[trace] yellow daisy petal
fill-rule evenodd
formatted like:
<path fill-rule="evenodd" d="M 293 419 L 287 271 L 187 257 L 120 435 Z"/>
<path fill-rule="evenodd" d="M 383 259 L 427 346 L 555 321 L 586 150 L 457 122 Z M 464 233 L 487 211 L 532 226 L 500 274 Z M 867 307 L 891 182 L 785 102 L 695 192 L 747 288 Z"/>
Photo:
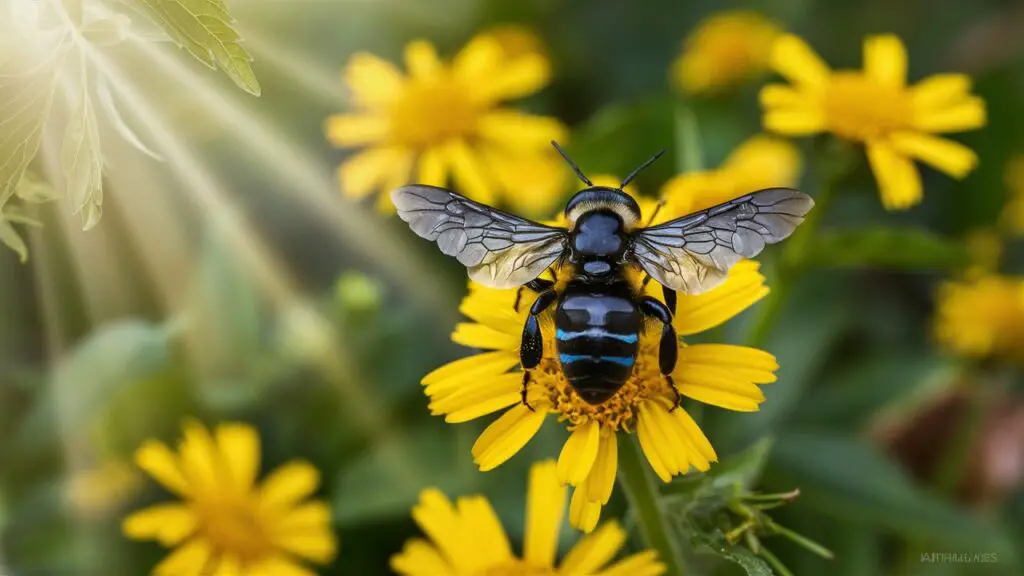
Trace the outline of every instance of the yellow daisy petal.
<path fill-rule="evenodd" d="M 208 541 L 202 538 L 195 538 L 177 548 L 154 568 L 153 574 L 157 576 L 179 576 L 183 574 L 200 574 L 207 565 L 214 551 Z"/>
<path fill-rule="evenodd" d="M 764 278 L 759 271 L 760 264 L 756 261 L 742 260 L 730 270 L 725 281 L 713 290 L 697 295 L 683 294 L 678 296 L 676 314 L 673 319 L 673 325 L 680 336 L 695 334 L 718 326 L 742 312 L 763 298 L 769 291 Z"/>
<path fill-rule="evenodd" d="M 405 86 L 405 81 L 402 75 L 393 64 L 372 54 L 366 53 L 357 53 L 350 57 L 344 71 L 344 80 L 346 85 L 351 93 L 353 101 L 359 106 L 363 107 L 380 108 L 385 107 L 396 100 Z"/>
<path fill-rule="evenodd" d="M 189 485 L 182 472 L 177 456 L 166 445 L 158 441 L 148 440 L 135 453 L 134 458 L 135 462 L 140 468 L 165 487 L 179 496 L 188 496 L 191 492 Z"/>
<path fill-rule="evenodd" d="M 651 550 L 648 550 L 629 556 L 615 563 L 604 570 L 596 574 L 596 576 L 660 576 L 667 571 L 666 565 L 659 561 L 657 552 Z"/>
<path fill-rule="evenodd" d="M 828 80 L 831 71 L 821 58 L 800 38 L 791 34 L 785 34 L 776 39 L 772 47 L 770 59 L 771 66 L 781 75 L 785 77 L 793 83 L 812 88 L 819 88 Z"/>
<path fill-rule="evenodd" d="M 273 471 L 263 482 L 260 487 L 260 502 L 265 507 L 279 507 L 290 506 L 314 493 L 320 483 L 320 473 L 316 468 L 306 462 L 296 461 L 287 463 Z"/>
<path fill-rule="evenodd" d="M 188 507 L 182 504 L 163 504 L 154 506 L 132 514 L 126 518 L 122 524 L 122 532 L 129 538 L 139 540 L 154 539 L 164 546 L 171 547 L 179 544 L 194 533 L 197 523 L 197 519 L 193 511 Z"/>
<path fill-rule="evenodd" d="M 577 428 L 564 445 L 559 457 L 557 467 L 559 482 L 566 483 L 576 486 L 581 483 L 589 473 L 596 459 L 600 442 L 600 427 L 597 421 L 592 421 Z"/>
<path fill-rule="evenodd" d="M 979 128 L 985 125 L 987 120 L 986 110 L 984 101 L 978 97 L 971 96 L 964 99 L 958 103 L 950 106 L 938 107 L 915 111 L 913 126 L 919 130 L 930 132 L 959 132 Z"/>
<path fill-rule="evenodd" d="M 540 90 L 549 82 L 551 73 L 550 65 L 546 58 L 535 54 L 529 54 L 506 63 L 493 75 L 482 81 L 474 90 L 471 95 L 479 101 L 491 101 L 515 99 L 528 96 Z"/>
<path fill-rule="evenodd" d="M 806 95 L 787 85 L 781 84 L 768 84 L 762 88 L 759 94 L 759 99 L 762 106 L 766 108 L 800 108 L 807 107 L 809 103 Z"/>
<path fill-rule="evenodd" d="M 588 500 L 605 504 L 609 501 L 615 484 L 617 469 L 617 437 L 615 433 L 609 430 L 602 429 L 598 453 L 593 466 L 582 488 L 586 489 L 586 496 Z"/>
<path fill-rule="evenodd" d="M 415 538 L 407 542 L 400 553 L 392 556 L 389 563 L 392 570 L 402 576 L 458 576 L 451 566 L 436 548 L 423 539 Z"/>
<path fill-rule="evenodd" d="M 460 423 L 475 419 L 521 402 L 522 375 L 518 373 L 510 373 L 488 379 L 480 379 L 472 386 L 467 386 L 455 393 L 432 401 L 429 406 L 433 415 L 445 414 L 447 423 Z"/>
<path fill-rule="evenodd" d="M 218 425 L 216 432 L 216 440 L 222 460 L 225 464 L 226 470 L 238 491 L 246 492 L 253 487 L 259 470 L 260 462 L 260 443 L 255 429 L 251 426 L 235 423 Z"/>
<path fill-rule="evenodd" d="M 482 496 L 461 497 L 457 504 L 457 509 L 462 517 L 467 533 L 472 535 L 475 548 L 473 553 L 486 561 L 486 565 L 508 562 L 513 557 L 511 547 L 506 533 L 489 502 Z"/>
<path fill-rule="evenodd" d="M 893 148 L 898 152 L 918 159 L 955 178 L 962 179 L 977 166 L 978 157 L 971 149 L 959 143 L 946 139 L 914 132 L 900 132 L 890 136 L 889 140 Z"/>
<path fill-rule="evenodd" d="M 242 567 L 240 558 L 233 554 L 223 554 L 214 561 L 215 567 L 207 566 L 206 569 L 212 576 L 242 576 Z"/>
<path fill-rule="evenodd" d="M 361 198 L 378 189 L 382 183 L 392 172 L 399 165 L 403 162 L 408 153 L 399 148 L 391 147 L 374 147 L 355 155 L 342 164 L 338 171 L 339 182 L 343 193 L 352 198 Z"/>
<path fill-rule="evenodd" d="M 426 391 L 429 396 L 433 391 L 441 392 L 452 388 L 456 388 L 461 384 L 474 381 L 482 377 L 495 376 L 502 374 L 520 363 L 517 355 L 507 351 L 501 350 L 469 356 L 449 363 L 436 369 L 422 378 L 421 383 L 428 387 Z"/>
<path fill-rule="evenodd" d="M 388 120 L 382 116 L 362 114 L 337 114 L 329 117 L 325 126 L 325 131 L 328 141 L 333 145 L 339 147 L 348 147 L 372 144 L 384 139 L 387 135 L 389 128 Z"/>
<path fill-rule="evenodd" d="M 757 135 L 748 139 L 733 151 L 718 170 L 720 176 L 730 182 L 732 188 L 741 194 L 764 188 L 795 185 L 801 169 L 802 160 L 799 150 L 788 140 L 761 135 Z"/>
<path fill-rule="evenodd" d="M 909 89 L 915 109 L 931 109 L 954 104 L 968 97 L 972 86 L 971 78 L 964 74 L 937 74 L 924 79 Z"/>
<path fill-rule="evenodd" d="M 494 350 L 516 350 L 520 344 L 521 338 L 507 333 L 501 332 L 490 327 L 474 323 L 458 323 L 452 337 L 452 341 L 467 347 Z"/>
<path fill-rule="evenodd" d="M 815 134 L 825 130 L 826 126 L 824 115 L 820 109 L 811 107 L 795 109 L 777 109 L 767 111 L 763 117 L 763 125 L 766 130 L 785 135 L 800 136 Z"/>
<path fill-rule="evenodd" d="M 197 491 L 214 489 L 219 481 L 218 456 L 217 449 L 213 439 L 206 428 L 197 421 L 189 419 L 183 426 L 183 438 L 179 450 L 181 466 L 190 483 Z"/>
<path fill-rule="evenodd" d="M 565 509 L 566 489 L 559 483 L 555 463 L 549 460 L 532 465 L 530 470 L 527 497 L 526 524 L 524 535 L 524 548 L 523 559 L 536 566 L 550 567 L 554 566 L 558 545 L 558 538 Z"/>
<path fill-rule="evenodd" d="M 280 549 L 299 557 L 318 563 L 324 564 L 328 563 L 334 558 L 337 548 L 337 541 L 335 535 L 325 526 L 319 531 L 294 532 L 278 537 L 274 542 Z"/>
<path fill-rule="evenodd" d="M 445 150 L 442 146 L 434 146 L 428 148 L 423 152 L 418 160 L 418 164 L 416 182 L 421 184 L 437 186 L 444 186 L 447 182 L 447 175 L 448 165 Z"/>
<path fill-rule="evenodd" d="M 568 553 L 559 568 L 559 573 L 565 575 L 589 574 L 598 571 L 608 563 L 619 551 L 626 542 L 626 533 L 617 522 L 612 521 L 604 524 L 596 531 L 582 538 Z"/>
<path fill-rule="evenodd" d="M 404 54 L 406 66 L 412 78 L 419 81 L 429 80 L 442 71 L 443 67 L 434 47 L 430 42 L 423 40 L 415 40 L 406 45 Z"/>
<path fill-rule="evenodd" d="M 574 490 L 570 504 L 570 524 L 574 527 L 583 532 L 588 534 L 592 532 L 598 523 L 602 506 L 600 502 L 587 500 L 587 490 L 581 487 Z M 566 574 L 563 567 L 561 573 Z"/>
<path fill-rule="evenodd" d="M 507 109 L 496 109 L 483 116 L 479 121 L 478 128 L 480 136 L 506 148 L 527 152 L 540 150 L 547 152 L 552 140 L 565 144 L 567 137 L 567 129 L 560 121 L 552 117 L 538 116 Z"/>
<path fill-rule="evenodd" d="M 488 34 L 479 34 L 463 47 L 452 61 L 452 72 L 455 77 L 464 81 L 474 81 L 481 77 L 491 73 L 500 67 L 503 53 L 501 46 L 497 40 Z"/>
<path fill-rule="evenodd" d="M 445 495 L 435 488 L 429 488 L 421 492 L 419 502 L 412 510 L 412 516 L 415 522 L 437 547 L 441 551 L 442 555 L 456 563 L 455 569 L 459 568 L 459 560 L 464 556 L 459 552 L 464 543 L 462 539 L 468 535 L 463 533 L 461 522 L 452 503 Z"/>
<path fill-rule="evenodd" d="M 867 154 L 870 165 L 878 181 L 883 204 L 887 210 L 899 210 L 906 209 L 920 202 L 922 195 L 922 190 L 920 177 L 916 168 L 911 160 L 895 151 L 889 144 L 875 143 L 869 143 L 867 147 Z"/>
<path fill-rule="evenodd" d="M 890 34 L 875 36 L 870 36 L 864 40 L 864 67 L 866 74 L 882 85 L 900 89 L 905 85 L 907 72 L 907 56 L 905 48 L 899 37 Z"/>
<path fill-rule="evenodd" d="M 316 573 L 306 568 L 283 554 L 276 554 L 262 560 L 248 570 L 252 576 L 317 576 Z"/>
<path fill-rule="evenodd" d="M 494 190 L 483 169 L 477 156 L 463 140 L 457 139 L 450 142 L 447 148 L 447 158 L 452 168 L 454 179 L 457 189 L 470 198 L 486 204 L 494 204 Z"/>
<path fill-rule="evenodd" d="M 474 460 L 482 471 L 492 470 L 510 458 L 529 442 L 539 429 L 545 418 L 547 405 L 534 405 L 534 412 L 520 403 L 509 410 L 485 429 L 472 448 Z"/>

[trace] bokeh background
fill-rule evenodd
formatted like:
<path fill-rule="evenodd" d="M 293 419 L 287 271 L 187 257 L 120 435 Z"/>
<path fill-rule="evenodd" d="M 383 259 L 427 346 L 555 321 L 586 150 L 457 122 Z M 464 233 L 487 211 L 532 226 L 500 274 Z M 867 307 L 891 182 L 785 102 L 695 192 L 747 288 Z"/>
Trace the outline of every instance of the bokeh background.
<path fill-rule="evenodd" d="M 910 81 L 941 71 L 969 72 L 988 107 L 989 125 L 957 138 L 979 153 L 980 166 L 960 182 L 924 168 L 925 202 L 904 213 L 883 210 L 874 179 L 862 159 L 843 184 L 820 230 L 923 229 L 912 247 L 888 245 L 908 237 L 854 235 L 826 245 L 815 267 L 795 281 L 763 345 L 782 365 L 759 413 L 741 414 L 705 407 L 697 417 L 721 456 L 728 458 L 769 437 L 773 444 L 756 487 L 770 493 L 800 488 L 800 496 L 772 517 L 834 551 L 827 561 L 779 536 L 764 541 L 795 575 L 1021 574 L 1024 570 L 1024 407 L 1019 370 L 1011 358 L 970 360 L 936 343 L 934 327 L 938 288 L 978 262 L 976 230 L 993 230 L 1021 182 L 1006 178 L 1008 165 L 1024 148 L 1024 9 L 1016 2 L 877 0 L 853 3 L 771 0 L 738 3 L 653 1 L 283 0 L 229 2 L 263 90 L 258 99 L 169 46 L 158 60 L 128 46 L 109 49 L 145 109 L 128 119 L 159 160 L 116 137 L 103 139 L 109 171 L 103 221 L 87 233 L 61 201 L 30 208 L 43 225 L 26 231 L 30 260 L 0 249 L 0 574 L 143 574 L 165 553 L 157 544 L 132 542 L 120 533 L 125 514 L 169 497 L 132 465 L 132 452 L 148 438 L 176 442 L 183 418 L 249 422 L 261 432 L 264 471 L 298 457 L 312 462 L 324 475 L 318 496 L 329 502 L 341 549 L 324 574 L 385 574 L 388 557 L 417 531 L 408 514 L 422 487 L 437 486 L 452 496 L 481 492 L 490 498 L 514 539 L 522 532 L 525 477 L 532 460 L 556 456 L 566 432 L 549 424 L 525 451 L 494 472 L 477 473 L 468 449 L 487 421 L 451 426 L 428 413 L 419 378 L 437 366 L 468 353 L 449 340 L 466 287 L 465 271 L 369 202 L 343 198 L 333 171 L 346 156 L 324 139 L 324 119 L 348 107 L 340 73 L 352 52 L 367 51 L 397 62 L 410 39 L 427 38 L 449 56 L 482 29 L 513 24 L 534 35 L 553 63 L 553 83 L 520 107 L 561 118 L 571 129 L 569 149 L 587 172 L 623 175 L 660 147 L 669 153 L 638 178 L 639 190 L 653 195 L 689 153 L 681 124 L 696 125 L 705 166 L 718 166 L 738 144 L 761 130 L 757 78 L 713 95 L 688 95 L 672 84 L 670 71 L 686 37 L 701 20 L 725 8 L 750 7 L 803 37 L 835 68 L 860 67 L 862 38 L 869 33 L 896 32 L 908 46 Z M 743 574 L 743 568 L 694 545 L 697 574 Z M 739 343 L 748 336 L 757 306 L 707 339 Z M 1001 271 L 1010 275 L 1024 270 L 1024 255 L 1012 234 L 1004 234 Z M 925 560 L 923 553 L 995 554 L 996 562 Z M 759 257 L 771 287 L 780 252 L 772 248 Z M 1024 317 L 1005 311 L 1009 330 L 1024 334 Z M 814 196 L 817 175 L 807 167 L 800 187 Z M 618 493 L 604 516 L 629 515 Z M 797 142 L 812 164 L 815 141 Z M 574 189 L 566 170 L 562 198 Z M 564 546 L 576 539 L 566 526 Z"/>

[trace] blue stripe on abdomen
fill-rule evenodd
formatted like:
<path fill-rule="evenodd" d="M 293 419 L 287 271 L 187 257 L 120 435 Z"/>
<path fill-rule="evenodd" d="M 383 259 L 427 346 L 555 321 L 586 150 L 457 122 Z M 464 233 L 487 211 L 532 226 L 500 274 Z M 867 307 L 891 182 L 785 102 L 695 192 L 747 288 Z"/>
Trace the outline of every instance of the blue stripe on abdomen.
<path fill-rule="evenodd" d="M 598 328 L 591 328 L 583 331 L 564 331 L 561 329 L 556 329 L 556 339 L 566 341 L 582 337 L 605 338 L 612 338 L 627 343 L 636 343 L 638 340 L 638 334 L 617 334 Z"/>
<path fill-rule="evenodd" d="M 560 354 L 559 359 L 562 364 L 570 364 L 574 362 L 582 360 L 603 361 L 618 364 L 622 366 L 629 367 L 634 364 L 635 358 L 628 356 L 598 356 L 569 354 Z"/>

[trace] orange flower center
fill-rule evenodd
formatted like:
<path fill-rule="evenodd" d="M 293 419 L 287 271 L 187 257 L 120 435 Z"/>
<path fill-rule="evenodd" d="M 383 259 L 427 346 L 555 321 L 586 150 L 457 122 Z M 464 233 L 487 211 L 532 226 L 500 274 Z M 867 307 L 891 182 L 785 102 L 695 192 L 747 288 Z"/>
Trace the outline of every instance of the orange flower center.
<path fill-rule="evenodd" d="M 553 346 L 545 345 L 545 353 L 540 365 L 534 372 L 531 384 L 531 392 L 539 387 L 542 394 L 551 404 L 553 411 L 559 413 L 559 421 L 568 421 L 570 429 L 596 420 L 599 424 L 616 432 L 620 430 L 629 431 L 634 422 L 643 400 L 659 396 L 675 400 L 675 396 L 660 371 L 658 359 L 658 342 L 660 330 L 643 332 L 640 339 L 640 346 L 632 374 L 622 387 L 608 400 L 598 405 L 592 405 L 584 401 L 566 379 L 556 358 Z M 554 332 L 544 334 L 545 343 L 554 342 Z"/>
<path fill-rule="evenodd" d="M 519 559 L 514 559 L 498 566 L 494 566 L 478 572 L 478 576 L 555 576 L 557 573 L 550 568 L 540 567 Z"/>
<path fill-rule="evenodd" d="M 878 138 L 907 127 L 912 122 L 913 108 L 909 93 L 904 89 L 881 85 L 861 72 L 844 71 L 834 73 L 823 94 L 823 107 L 826 121 L 830 131 L 841 137 L 853 140 L 866 141 Z"/>
<path fill-rule="evenodd" d="M 198 532 L 205 536 L 217 550 L 230 553 L 238 557 L 244 565 L 254 563 L 263 558 L 274 549 L 264 523 L 257 513 L 256 502 L 248 502 L 241 498 L 231 498 L 226 500 L 197 502 L 195 507 L 199 516 L 199 527 Z"/>
<path fill-rule="evenodd" d="M 390 108 L 390 129 L 393 140 L 402 145 L 419 148 L 440 144 L 453 137 L 466 137 L 475 133 L 481 108 L 472 101 L 464 87 L 442 72 L 437 78 L 429 81 L 412 81 L 405 89 L 402 95 Z"/>

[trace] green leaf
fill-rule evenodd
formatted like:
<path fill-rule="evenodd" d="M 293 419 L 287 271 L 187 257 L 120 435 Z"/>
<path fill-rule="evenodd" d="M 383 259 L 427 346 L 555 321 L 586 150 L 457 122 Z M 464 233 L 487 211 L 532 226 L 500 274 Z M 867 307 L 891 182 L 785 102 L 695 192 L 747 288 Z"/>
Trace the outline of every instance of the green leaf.
<path fill-rule="evenodd" d="M 25 172 L 19 185 L 16 190 L 16 194 L 18 198 L 26 202 L 36 204 L 48 202 L 56 199 L 62 196 L 49 183 L 41 179 L 31 172 Z"/>
<path fill-rule="evenodd" d="M 757 483 L 770 455 L 773 443 L 772 438 L 764 438 L 743 451 L 726 458 L 716 464 L 707 472 L 682 476 L 677 478 L 663 489 L 664 494 L 690 495 L 696 497 L 706 494 L 722 494 L 726 491 L 734 490 L 737 486 L 750 489 Z"/>
<path fill-rule="evenodd" d="M 772 476 L 782 485 L 797 485 L 801 490 L 800 503 L 816 507 L 845 521 L 857 521 L 891 530 L 906 537 L 949 546 L 961 545 L 1008 553 L 1011 547 L 1005 536 L 995 525 L 978 518 L 915 487 L 898 466 L 874 446 L 861 439 L 819 433 L 786 433 L 778 438 L 770 469 Z"/>
<path fill-rule="evenodd" d="M 103 165 L 96 117 L 88 90 L 88 85 L 83 71 L 80 99 L 74 108 L 66 130 L 62 148 L 61 159 L 65 183 L 65 192 L 72 203 L 75 214 L 81 213 L 83 218 L 83 230 L 89 230 L 98 223 L 102 214 L 103 186 Z"/>
<path fill-rule="evenodd" d="M 707 547 L 717 555 L 742 567 L 748 576 L 773 576 L 774 573 L 769 564 L 748 549 L 743 547 L 729 545 L 721 539 L 698 533 L 694 539 L 699 543 Z"/>
<path fill-rule="evenodd" d="M 177 44 L 212 69 L 219 67 L 242 89 L 258 97 L 261 90 L 251 66 L 252 57 L 241 44 L 241 37 L 232 26 L 236 21 L 230 16 L 225 0 L 118 0 L 133 8 L 156 24 Z"/>
<path fill-rule="evenodd" d="M 924 229 L 875 227 L 824 231 L 807 248 L 805 264 L 822 267 L 858 267 L 862 266 L 901 269 L 943 269 L 960 267 L 969 263 L 970 257 L 966 247 L 961 243 L 942 237 Z"/>
<path fill-rule="evenodd" d="M 28 249 L 25 242 L 9 220 L 5 212 L 0 212 L 0 241 L 17 254 L 20 262 L 25 264 L 28 260 Z"/>
<path fill-rule="evenodd" d="M 101 18 L 90 22 L 81 28 L 81 32 L 84 38 L 90 43 L 97 46 L 113 46 L 122 42 L 127 38 L 131 22 L 130 18 L 120 13 L 109 18 Z"/>
<path fill-rule="evenodd" d="M 15 192 L 27 167 L 38 151 L 44 126 L 50 114 L 58 73 L 63 65 L 69 43 L 66 35 L 47 32 L 30 32 L 28 37 L 8 29 L 3 21 L 0 25 L 0 112 L 0 173 L 0 208 L 4 205 Z"/>

